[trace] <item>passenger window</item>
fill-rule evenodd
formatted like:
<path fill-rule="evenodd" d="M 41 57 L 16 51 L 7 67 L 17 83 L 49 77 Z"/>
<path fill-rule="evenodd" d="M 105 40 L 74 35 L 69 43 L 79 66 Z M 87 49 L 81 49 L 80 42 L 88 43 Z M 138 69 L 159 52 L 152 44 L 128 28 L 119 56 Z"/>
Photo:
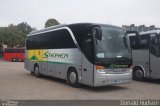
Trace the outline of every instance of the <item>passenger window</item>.
<path fill-rule="evenodd" d="M 83 44 L 83 50 L 84 54 L 86 57 L 90 62 L 93 62 L 93 49 L 91 48 L 93 48 L 92 44 L 93 44 L 91 35 L 88 35 L 84 37 Z"/>
<path fill-rule="evenodd" d="M 72 48 L 76 48 L 76 46 L 72 38 L 71 37 L 70 32 L 69 34 L 68 30 L 64 29 L 60 30 L 54 31 L 51 32 L 43 33 L 35 35 L 29 36 L 27 38 L 27 45 L 26 43 L 27 50 L 38 49 L 59 49 Z"/>
<path fill-rule="evenodd" d="M 151 53 L 152 54 L 157 57 L 160 57 L 160 49 L 159 45 L 160 47 L 159 42 L 159 38 L 157 37 L 152 37 L 150 43 L 151 41 L 151 46 L 150 44 L 151 50 L 150 49 Z"/>
<path fill-rule="evenodd" d="M 130 41 L 130 44 L 132 49 L 134 50 L 139 49 L 139 45 L 140 47 L 139 42 L 139 37 L 137 36 L 131 36 L 129 37 Z"/>
<path fill-rule="evenodd" d="M 140 43 L 140 47 L 139 45 L 140 49 L 149 49 L 149 35 L 142 35 L 141 38 Z"/>

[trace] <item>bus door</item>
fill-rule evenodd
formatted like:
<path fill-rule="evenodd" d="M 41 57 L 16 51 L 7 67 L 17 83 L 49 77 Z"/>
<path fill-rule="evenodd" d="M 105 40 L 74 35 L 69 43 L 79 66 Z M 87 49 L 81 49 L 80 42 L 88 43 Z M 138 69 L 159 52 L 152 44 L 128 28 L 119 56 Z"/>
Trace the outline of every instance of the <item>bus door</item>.
<path fill-rule="evenodd" d="M 83 44 L 82 42 L 83 46 L 83 53 L 84 53 L 82 61 L 82 83 L 84 84 L 93 86 L 94 69 L 93 67 L 94 67 L 92 62 L 90 61 L 93 61 L 93 52 L 94 54 L 93 49 L 93 44 L 92 40 L 91 35 L 86 35 L 83 39 Z"/>
<path fill-rule="evenodd" d="M 155 34 L 151 34 L 150 37 L 151 35 L 150 40 L 150 77 L 156 78 L 160 78 L 160 37 Z"/>

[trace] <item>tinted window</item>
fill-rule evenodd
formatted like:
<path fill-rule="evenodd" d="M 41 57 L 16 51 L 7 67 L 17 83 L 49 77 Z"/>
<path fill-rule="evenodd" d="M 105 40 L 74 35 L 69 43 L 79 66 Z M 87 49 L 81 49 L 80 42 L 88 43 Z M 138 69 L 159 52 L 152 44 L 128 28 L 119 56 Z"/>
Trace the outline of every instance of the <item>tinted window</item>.
<path fill-rule="evenodd" d="M 138 48 L 143 49 L 149 49 L 149 36 L 151 35 L 141 35 L 140 42 L 140 47 Z"/>
<path fill-rule="evenodd" d="M 15 52 L 22 53 L 26 52 L 25 51 L 25 49 L 15 49 Z"/>
<path fill-rule="evenodd" d="M 151 51 L 150 49 L 151 54 L 152 54 L 157 57 L 160 57 L 160 43 L 159 45 L 160 39 L 158 37 L 155 37 L 151 38 Z"/>
<path fill-rule="evenodd" d="M 26 43 L 27 49 L 53 49 L 68 48 L 76 48 L 76 46 L 73 41 L 73 39 L 72 39 L 70 34 L 67 30 L 63 29 L 64 30 L 59 30 L 46 33 L 36 35 L 30 36 L 28 36 L 27 41 L 27 45 Z"/>
<path fill-rule="evenodd" d="M 24 53 L 25 50 L 23 49 L 5 49 L 5 51 L 3 52 L 8 53 Z"/>
<path fill-rule="evenodd" d="M 94 54 L 93 47 L 93 42 L 92 27 L 94 27 L 89 24 L 82 24 L 80 25 L 72 25 L 68 27 L 72 30 L 72 31 L 74 35 L 77 42 L 85 56 L 92 64 L 93 62 L 93 52 Z"/>
<path fill-rule="evenodd" d="M 14 52 L 13 49 L 5 49 L 4 52 L 6 53 L 10 53 Z"/>
<path fill-rule="evenodd" d="M 84 36 L 83 41 L 83 52 L 87 59 L 92 63 L 93 63 L 93 51 L 94 53 L 93 48 L 93 39 L 92 35 L 86 35 L 88 36 Z"/>
<path fill-rule="evenodd" d="M 82 46 L 83 41 L 83 37 L 89 35 L 87 34 L 91 34 L 91 29 L 90 25 L 89 25 L 83 24 L 85 25 L 72 25 L 68 27 L 72 30 L 72 31 L 75 37 L 75 38 L 79 45 L 82 50 L 83 50 L 83 44 Z"/>
<path fill-rule="evenodd" d="M 139 36 L 131 36 L 129 37 L 130 41 L 131 47 L 133 50 L 138 49 L 149 49 L 149 35 L 141 35 Z"/>
<path fill-rule="evenodd" d="M 132 49 L 137 49 L 138 47 L 138 42 L 137 41 L 138 37 L 136 36 L 131 36 L 129 37 L 131 46 Z"/>

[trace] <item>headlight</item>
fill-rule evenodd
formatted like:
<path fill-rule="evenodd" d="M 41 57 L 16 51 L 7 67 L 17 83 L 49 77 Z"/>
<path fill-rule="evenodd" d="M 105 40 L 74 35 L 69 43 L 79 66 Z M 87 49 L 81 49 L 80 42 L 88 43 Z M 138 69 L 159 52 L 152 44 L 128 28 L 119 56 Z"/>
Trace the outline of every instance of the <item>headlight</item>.
<path fill-rule="evenodd" d="M 98 69 L 97 72 L 103 74 L 105 74 L 107 72 L 103 69 Z"/>
<path fill-rule="evenodd" d="M 103 66 L 100 66 L 96 65 L 96 69 L 98 73 L 102 73 L 102 74 L 106 73 L 105 69 L 107 68 Z"/>

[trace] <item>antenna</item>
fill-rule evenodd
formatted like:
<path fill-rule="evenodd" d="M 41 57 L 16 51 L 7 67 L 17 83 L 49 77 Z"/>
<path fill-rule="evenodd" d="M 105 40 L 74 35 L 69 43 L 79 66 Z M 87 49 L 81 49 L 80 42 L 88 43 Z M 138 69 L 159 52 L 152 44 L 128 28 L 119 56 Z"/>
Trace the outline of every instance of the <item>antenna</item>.
<path fill-rule="evenodd" d="M 110 15 L 109 18 L 109 25 L 111 25 Z"/>

